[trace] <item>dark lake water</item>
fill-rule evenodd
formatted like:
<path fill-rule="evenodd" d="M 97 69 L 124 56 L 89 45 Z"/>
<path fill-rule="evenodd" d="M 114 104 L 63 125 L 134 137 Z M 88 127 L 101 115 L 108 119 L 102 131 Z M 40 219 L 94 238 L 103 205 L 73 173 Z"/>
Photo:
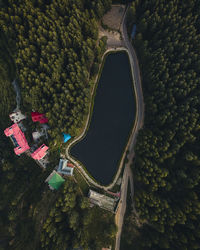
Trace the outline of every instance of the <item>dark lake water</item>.
<path fill-rule="evenodd" d="M 70 153 L 86 167 L 89 172 L 96 180 L 105 185 L 111 182 L 117 170 L 130 133 L 133 126 L 135 114 L 135 100 L 130 67 L 128 56 L 125 52 L 118 52 L 113 54 L 109 54 L 106 58 L 102 73 L 98 85 L 94 102 L 94 107 L 90 124 L 86 136 L 71 148 Z"/>

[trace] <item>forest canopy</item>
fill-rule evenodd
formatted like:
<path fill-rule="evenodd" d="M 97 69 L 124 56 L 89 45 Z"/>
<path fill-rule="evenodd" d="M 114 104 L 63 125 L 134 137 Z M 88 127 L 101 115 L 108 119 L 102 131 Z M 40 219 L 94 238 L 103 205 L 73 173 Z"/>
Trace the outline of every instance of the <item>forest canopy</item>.
<path fill-rule="evenodd" d="M 33 109 L 47 114 L 51 128 L 51 137 L 57 140 L 62 131 L 67 131 L 74 136 L 82 125 L 84 116 L 87 112 L 91 87 L 93 83 L 90 79 L 97 72 L 102 53 L 105 48 L 105 38 L 97 42 L 98 34 L 97 23 L 106 10 L 110 8 L 111 1 L 103 0 L 93 1 L 85 0 L 45 0 L 24 0 L 16 1 L 11 0 L 7 1 L 0 1 L 0 124 L 1 131 L 10 125 L 9 116 L 16 106 L 15 95 L 11 82 L 17 77 L 22 95 L 22 102 L 20 107 L 24 112 L 29 112 Z M 116 232 L 116 227 L 114 221 L 114 215 L 97 207 L 90 208 L 88 199 L 84 197 L 75 177 L 67 178 L 60 190 L 52 192 L 44 181 L 55 167 L 54 162 L 58 163 L 57 154 L 44 172 L 35 162 L 24 154 L 18 157 L 13 153 L 13 144 L 1 132 L 0 139 L 0 249 L 14 249 L 18 250 L 27 249 L 62 249 L 79 247 L 96 250 L 112 245 Z"/>
<path fill-rule="evenodd" d="M 200 120 L 200 59 L 199 55 L 200 47 L 200 0 L 185 1 L 181 0 L 146 0 L 142 1 L 136 0 L 131 5 L 129 13 L 128 23 L 130 30 L 135 22 L 137 26 L 137 33 L 133 42 L 139 57 L 145 104 L 145 115 L 144 128 L 139 134 L 136 145 L 136 156 L 133 168 L 136 188 L 135 195 L 135 205 L 143 226 L 138 229 L 140 236 L 133 235 L 130 245 L 134 245 L 134 249 L 144 250 L 153 249 L 200 249 L 200 203 L 199 199 L 200 193 Z"/>
<path fill-rule="evenodd" d="M 18 77 L 22 93 L 24 107 L 46 113 L 51 127 L 51 136 L 58 139 L 61 132 L 68 131 L 71 135 L 76 135 L 83 124 L 85 115 L 87 114 L 90 97 L 90 88 L 93 83 L 90 79 L 90 72 L 101 59 L 101 53 L 104 47 L 103 40 L 97 44 L 98 32 L 98 20 L 110 7 L 111 1 L 105 0 L 92 1 L 88 0 L 73 0 L 69 1 L 63 0 L 21 0 L 17 2 L 12 0 L 2 1 L 2 6 L 0 12 L 0 26 L 4 33 L 10 46 L 15 48 L 13 55 L 16 66 L 16 77 Z"/>

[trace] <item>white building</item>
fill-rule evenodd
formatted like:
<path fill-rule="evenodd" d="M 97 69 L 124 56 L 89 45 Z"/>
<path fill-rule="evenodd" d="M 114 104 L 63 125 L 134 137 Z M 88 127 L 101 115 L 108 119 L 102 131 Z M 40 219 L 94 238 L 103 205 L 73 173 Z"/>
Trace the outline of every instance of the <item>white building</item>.
<path fill-rule="evenodd" d="M 9 115 L 9 116 L 12 122 L 13 121 L 15 123 L 17 123 L 21 121 L 22 120 L 26 119 L 26 116 L 21 113 L 21 111 L 17 111 L 12 113 Z"/>

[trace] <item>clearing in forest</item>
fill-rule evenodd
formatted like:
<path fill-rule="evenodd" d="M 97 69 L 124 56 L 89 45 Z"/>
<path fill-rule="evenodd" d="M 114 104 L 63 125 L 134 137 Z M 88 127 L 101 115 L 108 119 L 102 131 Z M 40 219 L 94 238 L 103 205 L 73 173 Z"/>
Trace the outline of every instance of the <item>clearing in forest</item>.
<path fill-rule="evenodd" d="M 103 24 L 107 25 L 110 28 L 115 30 L 119 30 L 120 29 L 120 25 L 122 20 L 125 9 L 125 6 L 123 5 L 113 5 L 110 11 L 104 15 L 103 20 L 102 19 L 103 23 Z"/>

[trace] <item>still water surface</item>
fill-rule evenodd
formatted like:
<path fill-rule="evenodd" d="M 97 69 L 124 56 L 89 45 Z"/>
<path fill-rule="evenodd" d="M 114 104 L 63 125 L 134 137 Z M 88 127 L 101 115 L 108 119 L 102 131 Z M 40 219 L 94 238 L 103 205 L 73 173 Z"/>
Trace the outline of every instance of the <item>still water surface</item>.
<path fill-rule="evenodd" d="M 96 180 L 105 185 L 110 183 L 116 172 L 130 133 L 133 126 L 135 114 L 135 100 L 131 73 L 128 55 L 124 52 L 118 52 L 113 54 L 109 54 L 106 58 L 102 73 L 98 85 L 94 102 L 94 107 L 90 124 L 86 136 L 71 148 L 70 153 L 86 167 L 89 172 Z"/>

